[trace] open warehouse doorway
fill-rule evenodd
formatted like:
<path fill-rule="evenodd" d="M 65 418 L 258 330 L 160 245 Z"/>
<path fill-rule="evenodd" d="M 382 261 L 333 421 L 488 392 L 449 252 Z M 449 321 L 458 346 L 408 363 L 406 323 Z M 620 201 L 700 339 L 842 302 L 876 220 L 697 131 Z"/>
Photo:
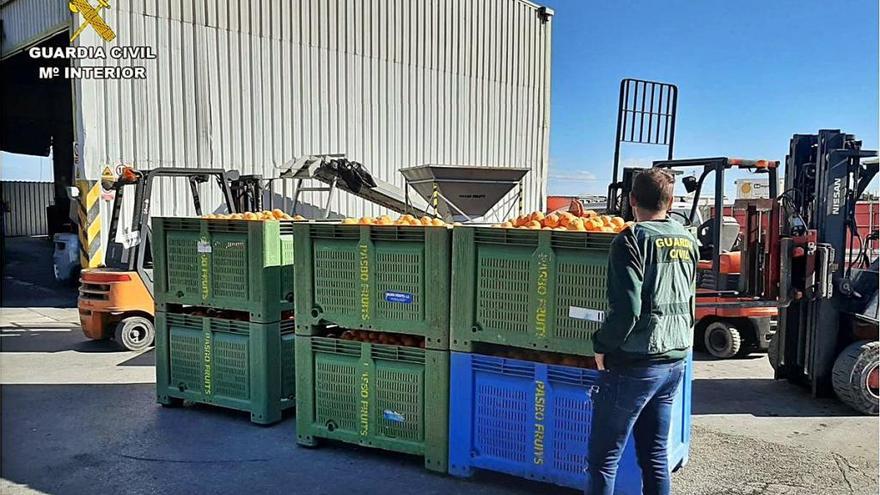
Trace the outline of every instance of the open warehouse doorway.
<path fill-rule="evenodd" d="M 52 158 L 52 175 L 54 179 L 54 205 L 49 207 L 46 212 L 49 234 L 71 229 L 70 204 L 66 189 L 73 185 L 74 161 L 74 132 L 71 81 L 63 78 L 40 79 L 40 67 L 57 67 L 61 70 L 70 63 L 68 59 L 32 59 L 25 50 L 9 56 L 0 61 L 0 70 L 3 74 L 2 81 L 2 105 L 3 111 L 0 115 L 0 148 L 3 152 Z M 35 46 L 64 47 L 70 44 L 65 30 L 45 40 Z"/>

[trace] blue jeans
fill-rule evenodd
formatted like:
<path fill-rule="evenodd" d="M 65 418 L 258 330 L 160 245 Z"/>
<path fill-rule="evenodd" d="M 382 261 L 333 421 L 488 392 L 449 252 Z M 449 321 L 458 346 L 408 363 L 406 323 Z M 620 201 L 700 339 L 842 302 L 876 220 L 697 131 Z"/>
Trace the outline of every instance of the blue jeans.
<path fill-rule="evenodd" d="M 587 495 L 613 495 L 618 464 L 630 434 L 634 436 L 636 455 L 642 474 L 642 490 L 645 495 L 668 495 L 670 491 L 670 480 L 667 455 L 667 444 L 673 399 L 684 372 L 684 360 L 672 363 L 652 364 L 614 368 L 602 373 L 603 378 L 598 391 L 593 397 L 593 412 L 589 444 L 588 460 Z"/>

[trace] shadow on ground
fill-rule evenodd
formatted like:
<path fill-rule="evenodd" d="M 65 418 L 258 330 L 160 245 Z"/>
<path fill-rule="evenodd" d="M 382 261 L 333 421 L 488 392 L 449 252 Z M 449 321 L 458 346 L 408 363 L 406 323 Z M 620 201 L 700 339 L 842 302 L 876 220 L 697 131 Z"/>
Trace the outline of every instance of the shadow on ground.
<path fill-rule="evenodd" d="M 729 359 L 735 361 L 752 361 L 760 359 L 766 359 L 767 355 L 766 352 L 752 352 L 745 355 L 733 357 Z M 718 361 L 720 358 L 716 358 L 709 354 L 704 352 L 696 351 L 693 355 L 693 361 Z"/>
<path fill-rule="evenodd" d="M 840 416 L 860 416 L 858 413 L 840 403 L 834 398 L 811 398 L 808 390 L 797 387 L 784 380 L 775 380 L 771 378 L 720 378 L 716 379 L 696 378 L 693 383 L 692 413 L 696 415 L 713 415 L 746 414 L 765 417 L 817 417 Z"/>
<path fill-rule="evenodd" d="M 155 349 L 150 349 L 138 355 L 123 362 L 118 364 L 117 366 L 147 366 L 151 367 L 155 366 Z"/>
<path fill-rule="evenodd" d="M 55 327 L 44 329 L 22 329 L 7 327 L 0 334 L 0 352 L 52 352 L 72 351 L 86 353 L 103 353 L 126 352 L 110 340 L 96 341 L 87 339 L 82 333 L 79 326 Z M 68 335 L 61 334 L 66 331 Z"/>
<path fill-rule="evenodd" d="M 250 493 L 343 494 L 414 493 L 443 495 L 452 493 L 493 494 L 578 493 L 523 480 L 494 474 L 481 474 L 473 480 L 461 480 L 425 471 L 421 458 L 332 442 L 324 443 L 313 449 L 296 446 L 295 420 L 291 410 L 282 422 L 268 427 L 251 424 L 247 413 L 200 405 L 171 409 L 156 405 L 153 384 L 115 384 L 111 385 L 3 385 L 2 390 L 2 451 L 16 454 L 2 456 L 3 478 L 49 494 L 86 493 L 199 493 L 240 494 L 245 486 Z"/>

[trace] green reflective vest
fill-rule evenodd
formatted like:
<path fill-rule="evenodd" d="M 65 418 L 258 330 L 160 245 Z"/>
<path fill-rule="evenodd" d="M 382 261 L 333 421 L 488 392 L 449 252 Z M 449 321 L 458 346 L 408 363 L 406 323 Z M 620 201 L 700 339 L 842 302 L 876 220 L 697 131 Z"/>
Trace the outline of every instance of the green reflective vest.
<path fill-rule="evenodd" d="M 609 255 L 607 286 L 609 305 L 602 328 L 593 337 L 595 352 L 606 354 L 616 361 L 642 361 L 679 359 L 685 357 L 692 343 L 695 305 L 695 282 L 699 253 L 697 240 L 678 221 L 668 220 L 640 222 L 622 232 L 614 239 Z"/>

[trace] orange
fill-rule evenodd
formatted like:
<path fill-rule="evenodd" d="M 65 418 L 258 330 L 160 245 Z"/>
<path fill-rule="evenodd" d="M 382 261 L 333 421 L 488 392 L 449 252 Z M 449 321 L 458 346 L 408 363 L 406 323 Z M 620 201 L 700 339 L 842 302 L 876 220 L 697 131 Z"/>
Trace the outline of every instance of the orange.
<path fill-rule="evenodd" d="M 285 217 L 285 213 L 279 209 L 272 209 L 271 213 L 276 219 L 280 219 Z"/>
<path fill-rule="evenodd" d="M 620 227 L 624 225 L 625 223 L 623 219 L 623 218 L 615 216 L 611 220 L 611 224 L 615 226 Z"/>
<path fill-rule="evenodd" d="M 358 222 L 360 224 L 365 225 L 369 225 L 373 224 L 373 219 L 369 217 L 361 217 Z"/>
<path fill-rule="evenodd" d="M 425 226 L 429 226 L 432 225 L 432 220 L 431 218 L 427 216 L 423 216 L 420 220 L 421 225 Z"/>
<path fill-rule="evenodd" d="M 248 212 L 243 215 L 243 219 L 248 220 L 255 220 L 257 219 L 257 215 L 255 213 L 251 212 Z"/>
<path fill-rule="evenodd" d="M 583 214 L 582 213 L 582 217 L 587 218 L 591 218 L 597 216 L 597 214 L 595 211 L 591 210 L 585 210 Z"/>
<path fill-rule="evenodd" d="M 568 212 L 564 212 L 559 215 L 558 225 L 562 227 L 568 227 L 576 217 L 572 214 Z"/>
<path fill-rule="evenodd" d="M 349 225 L 356 224 L 359 222 L 355 219 L 351 218 L 344 218 L 341 223 L 344 224 Z"/>
<path fill-rule="evenodd" d="M 433 226 L 445 226 L 446 224 L 442 219 L 436 218 L 432 221 Z"/>
<path fill-rule="evenodd" d="M 540 221 L 536 220 L 532 220 L 525 225 L 529 229 L 541 229 L 542 227 Z"/>
<path fill-rule="evenodd" d="M 513 226 L 513 225 L 510 221 L 506 221 L 499 225 L 499 227 L 506 228 L 512 228 Z"/>
<path fill-rule="evenodd" d="M 541 222 L 544 218 L 545 217 L 543 213 L 539 211 L 536 211 L 531 213 L 528 217 L 530 221 L 534 221 Z"/>
<path fill-rule="evenodd" d="M 560 217 L 556 213 L 552 213 L 546 217 L 543 222 L 543 225 L 547 227 L 554 228 L 559 225 Z"/>

